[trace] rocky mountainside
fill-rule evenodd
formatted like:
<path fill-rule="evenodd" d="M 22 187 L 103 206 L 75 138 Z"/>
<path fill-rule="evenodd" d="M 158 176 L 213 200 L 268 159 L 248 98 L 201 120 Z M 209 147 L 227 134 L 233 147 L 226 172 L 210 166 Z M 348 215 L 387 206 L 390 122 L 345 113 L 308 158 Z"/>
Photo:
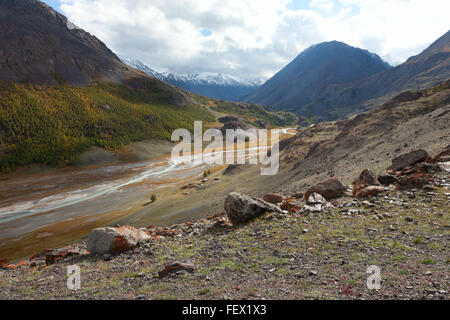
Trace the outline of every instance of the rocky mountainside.
<path fill-rule="evenodd" d="M 307 49 L 298 56 L 289 64 L 252 94 L 246 97 L 246 101 L 272 106 L 278 109 L 295 110 L 298 114 L 317 115 L 323 114 L 329 111 L 331 100 L 324 98 L 323 91 L 329 87 L 336 87 L 349 82 L 355 81 L 388 69 L 391 67 L 377 55 L 361 49 L 352 47 L 341 42 L 333 41 L 315 45 Z"/>
<path fill-rule="evenodd" d="M 332 56 L 326 57 L 324 66 L 319 64 L 312 67 L 301 68 L 299 62 L 305 59 L 312 52 L 317 51 L 317 46 L 309 49 L 272 79 L 265 84 L 252 95 L 246 97 L 245 101 L 253 101 L 264 105 L 271 104 L 280 109 L 292 110 L 304 117 L 315 117 L 322 120 L 337 119 L 358 111 L 363 111 L 388 100 L 402 91 L 410 89 L 415 90 L 429 88 L 450 78 L 450 30 L 423 52 L 394 68 L 367 69 L 367 74 L 360 74 L 359 79 L 354 79 L 342 77 L 342 81 L 328 81 L 327 79 L 334 76 L 335 70 L 332 66 L 337 65 L 344 69 L 355 70 L 352 64 L 357 62 L 344 59 L 338 61 Z M 310 69 L 319 71 L 309 74 L 311 80 L 299 79 L 303 71 Z M 289 73 L 295 66 L 299 66 L 298 73 Z M 373 62 L 378 61 L 375 65 L 379 66 L 383 65 L 375 56 Z M 345 52 L 351 53 L 351 49 Z M 312 59 L 311 62 L 318 63 Z"/>
<path fill-rule="evenodd" d="M 2 45 L 0 51 L 0 80 L 27 82 L 38 84 L 55 85 L 65 81 L 70 84 L 83 86 L 95 81 L 103 81 L 113 83 L 121 83 L 125 80 L 135 77 L 143 77 L 141 74 L 123 64 L 100 40 L 71 23 L 68 19 L 40 1 L 36 0 L 25 0 L 21 1 L 9 0 L 0 1 L 0 41 Z"/>
<path fill-rule="evenodd" d="M 379 104 L 385 102 L 397 94 L 405 90 L 422 90 L 437 85 L 450 79 L 450 30 L 437 40 L 419 55 L 412 57 L 402 64 L 396 67 L 374 75 L 358 82 L 349 84 L 337 91 L 330 87 L 324 94 L 334 97 L 333 103 L 336 109 L 336 115 L 340 115 L 348 113 L 367 109 Z"/>
<path fill-rule="evenodd" d="M 191 73 L 187 74 L 165 73 L 161 73 L 157 72 L 138 60 L 122 56 L 119 58 L 126 64 L 149 75 L 183 89 L 196 94 L 216 99 L 234 101 L 239 101 L 245 96 L 257 89 L 261 85 L 261 81 L 246 81 L 229 75 L 217 73 Z"/>

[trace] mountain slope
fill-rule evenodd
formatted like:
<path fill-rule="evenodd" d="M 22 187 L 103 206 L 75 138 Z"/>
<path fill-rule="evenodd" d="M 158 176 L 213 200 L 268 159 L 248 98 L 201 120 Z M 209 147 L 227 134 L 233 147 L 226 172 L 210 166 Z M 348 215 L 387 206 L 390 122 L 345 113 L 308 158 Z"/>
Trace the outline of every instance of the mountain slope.
<path fill-rule="evenodd" d="M 367 65 L 358 70 L 364 71 L 357 80 L 351 77 L 358 77 L 358 73 L 352 72 L 345 74 L 345 70 L 355 71 L 355 62 L 347 59 L 337 60 L 332 53 L 323 61 L 313 57 L 308 61 L 314 65 L 301 64 L 301 60 L 306 60 L 305 56 L 309 56 L 313 54 L 320 55 L 317 49 L 319 45 L 308 49 L 298 57 L 293 62 L 265 84 L 252 95 L 247 96 L 244 100 L 294 111 L 302 117 L 315 117 L 321 120 L 328 120 L 337 119 L 356 112 L 366 110 L 391 98 L 402 91 L 410 89 L 423 89 L 433 86 L 450 78 L 450 30 L 420 54 L 394 68 L 379 68 L 380 64 L 375 62 L 380 58 L 373 56 L 374 67 Z M 336 77 L 336 70 L 344 72 L 340 77 Z M 367 51 L 357 49 L 362 53 Z M 345 53 L 350 54 L 350 49 Z"/>
<path fill-rule="evenodd" d="M 323 90 L 328 87 L 361 79 L 390 68 L 388 64 L 383 61 L 376 55 L 364 50 L 352 47 L 340 42 L 334 41 L 315 45 L 307 49 L 298 56 L 289 64 L 252 94 L 245 98 L 246 101 L 272 106 L 278 109 L 286 109 L 300 112 L 307 110 L 312 114 L 319 114 L 325 111 L 327 107 L 326 103 L 320 102 Z"/>
<path fill-rule="evenodd" d="M 123 56 L 119 58 L 126 64 L 151 76 L 193 93 L 216 99 L 234 101 L 240 101 L 241 98 L 256 90 L 261 85 L 261 81 L 245 81 L 229 75 L 214 73 L 191 73 L 187 74 L 165 73 L 159 73 L 149 67 L 140 61 Z"/>
<path fill-rule="evenodd" d="M 96 80 L 114 83 L 120 83 L 125 80 L 139 75 L 139 73 L 120 62 L 113 52 L 106 47 L 100 40 L 75 26 L 65 17 L 40 1 L 36 0 L 1 0 L 0 5 L 0 41 L 2 45 L 0 51 L 0 80 L 36 83 L 54 85 L 62 81 L 75 85 L 86 85 Z"/>
<path fill-rule="evenodd" d="M 409 59 L 404 63 L 396 67 L 372 76 L 358 82 L 349 84 L 337 90 L 330 88 L 323 94 L 336 98 L 333 100 L 334 108 L 339 109 L 337 114 L 344 114 L 350 111 L 355 111 L 367 109 L 375 105 L 386 101 L 395 95 L 405 90 L 422 90 L 436 85 L 449 79 L 450 77 L 450 31 L 436 41 L 420 54 Z"/>

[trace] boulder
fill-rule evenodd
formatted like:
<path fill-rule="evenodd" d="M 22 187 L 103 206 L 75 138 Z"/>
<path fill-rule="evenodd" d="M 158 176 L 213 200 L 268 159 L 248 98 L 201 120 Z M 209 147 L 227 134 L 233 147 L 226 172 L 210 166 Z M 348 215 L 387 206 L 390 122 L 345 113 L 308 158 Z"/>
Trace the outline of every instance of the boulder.
<path fill-rule="evenodd" d="M 306 204 L 303 208 L 304 213 L 305 212 L 319 212 L 323 211 L 327 202 L 321 195 L 317 193 L 313 193 L 308 199 L 307 203 Z"/>
<path fill-rule="evenodd" d="M 344 185 L 335 177 L 326 181 L 318 183 L 306 191 L 305 196 L 305 200 L 308 200 L 313 193 L 317 193 L 324 197 L 327 200 L 329 200 L 342 197 L 345 193 L 346 189 Z"/>
<path fill-rule="evenodd" d="M 314 193 L 308 199 L 307 203 L 310 204 L 326 204 L 327 202 L 320 194 Z"/>
<path fill-rule="evenodd" d="M 394 175 L 388 174 L 384 175 L 380 175 L 377 180 L 378 180 L 379 183 L 385 186 L 387 186 L 398 183 L 398 180 Z"/>
<path fill-rule="evenodd" d="M 355 197 L 359 197 L 361 193 L 361 190 L 369 186 L 379 186 L 380 184 L 377 179 L 375 174 L 366 168 L 360 175 L 357 180 L 356 179 L 353 183 L 353 196 Z M 370 190 L 376 190 L 376 188 L 371 188 Z M 369 190 L 366 190 L 366 192 L 369 191 Z"/>
<path fill-rule="evenodd" d="M 410 167 L 406 167 L 405 169 L 400 172 L 400 175 L 405 175 L 424 174 L 429 174 L 438 173 L 444 170 L 438 165 L 440 164 L 430 163 L 419 163 Z"/>
<path fill-rule="evenodd" d="M 412 175 L 404 176 L 399 177 L 399 181 L 398 188 L 402 190 L 410 189 L 412 188 L 419 189 L 428 184 L 432 179 L 429 175 L 417 173 Z"/>
<path fill-rule="evenodd" d="M 417 150 L 415 150 L 397 157 L 392 160 L 392 165 L 387 169 L 389 170 L 400 171 L 404 169 L 409 166 L 411 166 L 418 163 L 424 162 L 427 160 L 431 159 L 429 155 L 425 150 L 421 149 Z"/>
<path fill-rule="evenodd" d="M 189 273 L 194 273 L 196 269 L 195 270 L 195 265 L 191 262 L 181 262 L 177 261 L 172 263 L 165 266 L 164 269 L 158 272 L 158 277 L 161 278 L 168 276 L 170 274 L 182 272 Z"/>
<path fill-rule="evenodd" d="M 40 262 L 45 262 L 46 265 L 50 265 L 55 264 L 58 260 L 62 260 L 69 257 L 88 254 L 89 252 L 85 249 L 74 245 L 72 246 L 67 246 L 63 248 L 57 249 L 46 249 L 37 254 L 30 257 L 29 261 Z"/>
<path fill-rule="evenodd" d="M 365 185 L 379 185 L 379 183 L 375 174 L 371 171 L 367 169 L 365 169 L 360 175 L 357 181 L 358 181 Z"/>
<path fill-rule="evenodd" d="M 307 202 L 305 206 L 303 207 L 302 211 L 305 212 L 321 212 L 325 210 L 328 210 L 334 207 L 332 204 L 327 202 L 325 198 L 320 195 L 321 194 L 314 193 L 309 197 Z"/>
<path fill-rule="evenodd" d="M 287 211 L 291 213 L 295 213 L 301 210 L 301 207 L 299 202 L 292 198 L 287 198 L 289 199 L 285 199 L 283 203 L 280 206 L 281 209 Z"/>
<path fill-rule="evenodd" d="M 444 150 L 435 157 L 433 158 L 432 162 L 435 163 L 450 162 L 450 145 L 448 145 Z"/>
<path fill-rule="evenodd" d="M 10 264 L 5 267 L 8 269 L 15 269 L 25 267 L 29 267 L 30 265 L 28 261 L 23 260 L 18 263 L 16 264 Z"/>
<path fill-rule="evenodd" d="M 296 199 L 302 199 L 304 197 L 304 193 L 300 192 L 296 193 L 292 196 Z"/>
<path fill-rule="evenodd" d="M 5 258 L 0 258 L 0 269 L 7 269 L 9 265 L 9 261 Z"/>
<path fill-rule="evenodd" d="M 280 208 L 274 205 L 257 198 L 252 197 L 239 193 L 232 192 L 228 195 L 225 201 L 224 209 L 227 215 L 231 222 L 235 225 L 249 221 L 263 215 L 268 212 L 275 212 L 280 213 L 282 212 Z"/>
<path fill-rule="evenodd" d="M 355 189 L 354 192 L 354 197 L 358 198 L 371 197 L 376 196 L 379 194 L 387 191 L 384 187 L 378 186 L 366 186 L 361 188 L 359 188 L 355 193 Z"/>
<path fill-rule="evenodd" d="M 144 241 L 150 239 L 150 236 L 145 231 L 128 226 L 117 228 L 100 228 L 93 230 L 89 236 L 87 243 L 87 248 L 90 253 L 95 254 L 102 255 L 107 253 L 112 254 L 124 252 L 132 249 L 136 247 L 140 241 Z"/>
<path fill-rule="evenodd" d="M 282 203 L 285 199 L 285 197 L 284 196 L 279 194 L 270 193 L 265 195 L 264 194 L 263 200 L 269 203 L 273 204 L 277 204 Z"/>

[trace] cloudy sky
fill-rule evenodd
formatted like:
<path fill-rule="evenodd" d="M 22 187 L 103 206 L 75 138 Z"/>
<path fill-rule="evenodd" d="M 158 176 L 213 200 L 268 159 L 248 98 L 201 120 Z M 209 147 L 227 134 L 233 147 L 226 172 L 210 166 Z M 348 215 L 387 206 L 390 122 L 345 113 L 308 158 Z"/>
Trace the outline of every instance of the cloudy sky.
<path fill-rule="evenodd" d="M 50 5 L 65 15 L 75 24 L 98 37 L 117 53 L 140 60 L 157 71 L 168 71 L 180 73 L 199 72 L 220 72 L 246 79 L 269 78 L 310 45 L 325 41 L 336 40 L 377 53 L 391 64 L 396 65 L 419 53 L 431 43 L 450 29 L 449 17 L 450 1 L 446 0 L 233 0 L 44 0 Z"/>

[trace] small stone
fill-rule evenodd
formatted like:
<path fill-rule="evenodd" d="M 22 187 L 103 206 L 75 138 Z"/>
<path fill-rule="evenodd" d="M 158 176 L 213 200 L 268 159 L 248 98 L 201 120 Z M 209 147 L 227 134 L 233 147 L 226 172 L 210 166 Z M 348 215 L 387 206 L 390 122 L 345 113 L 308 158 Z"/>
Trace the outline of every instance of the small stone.
<path fill-rule="evenodd" d="M 105 254 L 104 253 L 103 258 L 105 261 L 110 261 L 112 259 L 112 255 L 110 254 Z"/>
<path fill-rule="evenodd" d="M 190 262 L 180 262 L 176 261 L 176 262 L 166 265 L 165 268 L 158 273 L 158 278 L 162 278 L 172 273 L 179 274 L 184 274 L 184 272 L 182 273 L 178 273 L 181 271 L 185 271 L 187 273 L 194 273 L 196 269 L 194 264 Z"/>
<path fill-rule="evenodd" d="M 264 195 L 263 200 L 269 203 L 273 204 L 277 204 L 282 203 L 285 199 L 286 198 L 282 195 L 273 193 L 269 193 L 269 194 Z"/>
<path fill-rule="evenodd" d="M 423 188 L 424 191 L 429 192 L 435 192 L 436 190 L 436 188 L 430 185 L 425 185 Z"/>

